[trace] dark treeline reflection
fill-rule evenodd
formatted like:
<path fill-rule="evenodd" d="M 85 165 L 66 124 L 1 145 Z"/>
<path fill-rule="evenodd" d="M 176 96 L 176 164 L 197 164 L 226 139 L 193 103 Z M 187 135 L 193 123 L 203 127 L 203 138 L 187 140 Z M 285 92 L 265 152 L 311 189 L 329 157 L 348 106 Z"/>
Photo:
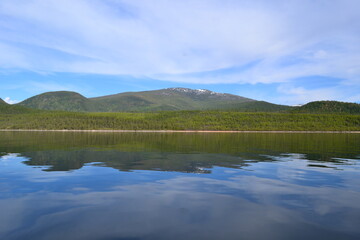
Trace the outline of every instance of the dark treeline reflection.
<path fill-rule="evenodd" d="M 124 171 L 137 170 L 151 170 L 208 173 L 213 166 L 240 168 L 255 162 L 266 161 L 274 161 L 285 154 L 303 154 L 305 159 L 315 162 L 309 167 L 327 167 L 327 163 L 346 165 L 346 158 L 353 159 L 359 157 L 360 136 L 356 134 L 331 134 L 299 133 L 295 134 L 285 133 L 209 133 L 205 134 L 193 133 L 84 133 L 62 132 L 0 132 L 0 156 L 10 153 L 18 153 L 27 159 L 24 163 L 33 166 L 49 166 L 44 171 L 65 171 L 82 168 L 85 164 L 95 163 Z"/>
<path fill-rule="evenodd" d="M 108 239 L 179 240 L 187 239 L 206 240 L 230 239 L 303 240 L 323 239 L 330 240 L 358 240 L 360 235 L 360 183 L 359 179 L 360 134 L 313 134 L 241 133 L 236 134 L 220 133 L 84 133 L 62 132 L 0 132 L 0 239 L 13 240 L 64 240 L 103 240 Z"/>

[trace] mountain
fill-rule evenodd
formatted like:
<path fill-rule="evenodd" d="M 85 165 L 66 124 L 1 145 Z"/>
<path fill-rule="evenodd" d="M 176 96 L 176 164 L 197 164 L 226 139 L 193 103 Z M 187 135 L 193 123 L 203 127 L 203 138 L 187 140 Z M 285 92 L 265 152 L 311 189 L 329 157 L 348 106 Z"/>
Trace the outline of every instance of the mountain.
<path fill-rule="evenodd" d="M 38 95 L 27 99 L 19 104 L 19 105 L 31 108 L 47 110 L 53 110 L 74 111 L 90 111 L 92 110 L 91 106 L 91 102 L 85 97 L 78 93 L 65 91 L 59 91 L 57 92 L 49 92 Z"/>
<path fill-rule="evenodd" d="M 136 92 L 127 92 L 99 97 L 91 98 L 87 98 L 76 92 L 62 91 L 43 93 L 27 99 L 20 103 L 13 105 L 8 104 L 0 98 L 0 113 L 19 113 L 33 111 L 32 109 L 81 112 L 144 112 L 167 111 L 190 110 L 212 110 L 227 111 L 250 112 L 273 112 L 308 113 L 321 113 L 360 114 L 360 104 L 334 101 L 317 101 L 308 103 L 302 106 L 296 107 L 273 104 L 268 102 L 255 100 L 231 94 L 223 93 L 219 93 L 203 89 L 175 88 L 168 88 L 159 90 Z"/>
<path fill-rule="evenodd" d="M 169 89 L 164 89 L 152 91 L 134 92 L 128 92 L 107 96 L 89 99 L 103 107 L 106 106 L 106 111 L 138 111 L 143 112 L 165 110 L 194 110 L 217 109 L 222 109 L 228 105 L 236 104 L 253 101 L 254 100 L 230 94 L 213 92 L 208 90 L 200 89 L 197 90 L 185 88 L 167 88 Z"/>
<path fill-rule="evenodd" d="M 351 103 L 334 101 L 315 101 L 306 104 L 302 106 L 296 108 L 292 111 L 299 113 L 335 113 L 354 114 L 360 114 L 360 104 L 355 103 Z"/>
<path fill-rule="evenodd" d="M 58 92 L 48 92 L 30 98 L 18 104 L 19 105 L 32 108 L 48 110 L 81 111 L 79 112 L 145 112 L 169 110 L 169 111 L 184 110 L 223 110 L 246 111 L 281 111 L 289 109 L 290 106 L 278 105 L 246 98 L 240 96 L 224 93 L 219 93 L 203 89 L 175 88 L 169 88 L 160 90 L 136 92 L 128 92 L 93 98 L 87 98 L 75 92 L 60 91 Z"/>
<path fill-rule="evenodd" d="M 317 101 L 309 103 L 299 107 L 294 107 L 283 105 L 278 105 L 263 101 L 259 101 L 231 94 L 215 92 L 203 89 L 175 88 L 168 88 L 159 90 L 136 92 L 128 92 L 92 98 L 87 98 L 78 93 L 66 91 L 49 92 L 38 95 L 25 100 L 17 105 L 29 108 L 47 110 L 55 110 L 79 112 L 143 112 L 166 111 L 189 110 L 215 110 L 230 111 L 253 112 L 283 112 L 306 113 L 333 113 L 360 114 L 360 104 L 334 101 Z M 0 98 L 0 105 L 8 106 L 7 104 Z"/>
<path fill-rule="evenodd" d="M 33 112 L 37 112 L 40 110 L 32 109 L 28 108 L 23 106 L 15 105 L 8 104 L 0 98 L 0 114 L 19 114 Z"/>

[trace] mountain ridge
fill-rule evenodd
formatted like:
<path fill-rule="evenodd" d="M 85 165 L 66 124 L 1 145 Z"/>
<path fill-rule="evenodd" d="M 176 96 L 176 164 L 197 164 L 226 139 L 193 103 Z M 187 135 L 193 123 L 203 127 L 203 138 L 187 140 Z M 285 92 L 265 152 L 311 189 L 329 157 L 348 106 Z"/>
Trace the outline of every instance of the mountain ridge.
<path fill-rule="evenodd" d="M 133 92 L 126 92 L 115 94 L 96 97 L 88 98 L 76 92 L 66 91 L 47 92 L 29 98 L 15 105 L 34 109 L 77 112 L 155 112 L 159 111 L 206 110 L 233 111 L 244 112 L 282 112 L 305 113 L 339 113 L 360 114 L 360 104 L 334 101 L 317 101 L 308 103 L 298 107 L 275 104 L 263 101 L 259 101 L 241 96 L 225 93 L 219 93 L 204 89 L 195 89 L 176 87 L 156 90 Z M 2 101 L 1 105 L 8 104 Z"/>
<path fill-rule="evenodd" d="M 147 112 L 167 110 L 169 111 L 186 110 L 208 110 L 237 109 L 239 104 L 250 102 L 257 102 L 255 100 L 227 93 L 219 93 L 204 89 L 176 88 L 167 88 L 158 90 L 135 92 L 127 92 L 90 98 L 87 98 L 76 92 L 65 91 L 49 92 L 40 94 L 29 98 L 18 104 L 19 105 L 32 108 L 47 110 L 60 110 L 69 111 L 92 112 Z"/>
<path fill-rule="evenodd" d="M 360 104 L 354 103 L 335 101 L 313 101 L 296 108 L 292 111 L 299 113 L 329 113 L 327 112 L 336 113 L 342 113 L 359 114 L 360 112 Z"/>

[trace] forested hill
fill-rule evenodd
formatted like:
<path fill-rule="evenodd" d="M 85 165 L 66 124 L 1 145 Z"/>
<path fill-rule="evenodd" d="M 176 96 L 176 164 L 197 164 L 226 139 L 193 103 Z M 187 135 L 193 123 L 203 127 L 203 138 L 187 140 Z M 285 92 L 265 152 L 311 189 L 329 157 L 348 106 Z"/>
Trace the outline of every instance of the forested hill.
<path fill-rule="evenodd" d="M 299 107 L 273 104 L 265 101 L 259 101 L 230 94 L 213 92 L 208 90 L 200 89 L 195 90 L 186 88 L 169 88 L 160 90 L 137 92 L 128 92 L 93 98 L 87 98 L 78 93 L 66 91 L 50 92 L 44 93 L 30 98 L 14 106 L 45 110 L 80 112 L 147 112 L 170 111 L 196 110 L 205 111 L 212 110 L 246 112 L 278 112 L 309 113 L 324 113 L 347 114 L 360 114 L 360 104 L 334 101 L 321 101 L 311 102 Z M 2 100 L 0 98 L 0 105 L 6 106 L 10 106 Z M 17 108 L 16 111 L 20 111 L 26 108 Z"/>
<path fill-rule="evenodd" d="M 30 113 L 34 113 L 39 112 L 42 110 L 33 109 L 21 106 L 8 104 L 6 102 L 2 101 L 2 103 L 0 100 L 0 114 L 17 114 Z"/>
<path fill-rule="evenodd" d="M 360 104 L 354 103 L 350 103 L 334 101 L 315 101 L 306 104 L 302 106 L 298 107 L 293 110 L 294 112 L 303 113 L 335 113 L 354 114 L 360 114 Z"/>
<path fill-rule="evenodd" d="M 30 108 L 46 110 L 52 110 L 75 111 L 92 111 L 91 104 L 87 98 L 75 92 L 63 91 L 59 91 L 55 92 L 49 92 L 45 93 L 29 98 L 22 102 L 17 105 L 19 105 Z"/>
<path fill-rule="evenodd" d="M 19 105 L 36 109 L 51 110 L 59 110 L 79 112 L 152 112 L 159 111 L 198 110 L 218 110 L 241 111 L 250 111 L 273 112 L 287 110 L 291 108 L 288 106 L 272 104 L 267 102 L 258 101 L 240 96 L 224 93 L 219 93 L 202 89 L 172 88 L 158 90 L 138 92 L 128 92 L 93 98 L 87 98 L 75 92 L 69 92 L 65 91 L 44 93 L 30 98 L 18 104 Z"/>
<path fill-rule="evenodd" d="M 0 105 L 2 105 L 7 104 L 1 97 L 0 100 Z"/>
<path fill-rule="evenodd" d="M 56 129 L 93 130 L 194 130 L 241 130 L 264 131 L 276 130 L 291 131 L 360 131 L 360 114 L 354 114 L 355 112 L 351 111 L 352 114 L 346 114 L 343 109 L 336 114 L 329 114 L 332 108 L 327 107 L 321 112 L 326 114 L 317 114 L 314 107 L 307 110 L 302 107 L 297 108 L 307 113 L 296 113 L 295 109 L 279 112 L 264 112 L 263 108 L 268 106 L 267 103 L 256 101 L 242 103 L 254 112 L 244 112 L 231 110 L 217 111 L 210 110 L 196 111 L 163 111 L 143 113 L 129 113 L 123 112 L 111 113 L 50 111 L 28 108 L 23 106 L 6 104 L 7 103 L 0 104 L 0 129 L 31 129 L 52 130 Z M 80 107 L 83 102 L 83 97 L 76 96 Z"/>

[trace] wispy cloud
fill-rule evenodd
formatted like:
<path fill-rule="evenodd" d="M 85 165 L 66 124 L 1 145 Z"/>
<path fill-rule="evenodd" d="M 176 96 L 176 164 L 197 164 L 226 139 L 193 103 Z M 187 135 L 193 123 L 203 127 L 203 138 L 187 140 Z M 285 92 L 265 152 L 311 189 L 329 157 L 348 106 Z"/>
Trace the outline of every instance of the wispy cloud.
<path fill-rule="evenodd" d="M 200 83 L 204 84 L 221 83 L 290 83 L 301 77 L 312 76 L 321 76 L 344 79 L 341 85 L 360 87 L 360 16 L 358 12 L 360 2 L 356 0 L 313 1 L 307 0 L 284 1 L 280 0 L 271 1 L 261 0 L 250 1 L 244 0 L 200 0 L 196 1 L 184 0 L 180 1 L 88 0 L 50 0 L 46 1 L 2 0 L 0 4 L 0 67 L 5 68 L 18 68 L 34 71 L 109 74 L 126 74 L 182 83 Z"/>
<path fill-rule="evenodd" d="M 303 87 L 296 87 L 289 85 L 279 85 L 278 90 L 280 97 L 277 98 L 276 102 L 285 102 L 288 104 L 304 104 L 310 101 L 333 100 L 341 99 L 343 97 L 339 92 L 338 93 L 336 88 L 329 88 L 311 89 L 307 89 Z"/>

